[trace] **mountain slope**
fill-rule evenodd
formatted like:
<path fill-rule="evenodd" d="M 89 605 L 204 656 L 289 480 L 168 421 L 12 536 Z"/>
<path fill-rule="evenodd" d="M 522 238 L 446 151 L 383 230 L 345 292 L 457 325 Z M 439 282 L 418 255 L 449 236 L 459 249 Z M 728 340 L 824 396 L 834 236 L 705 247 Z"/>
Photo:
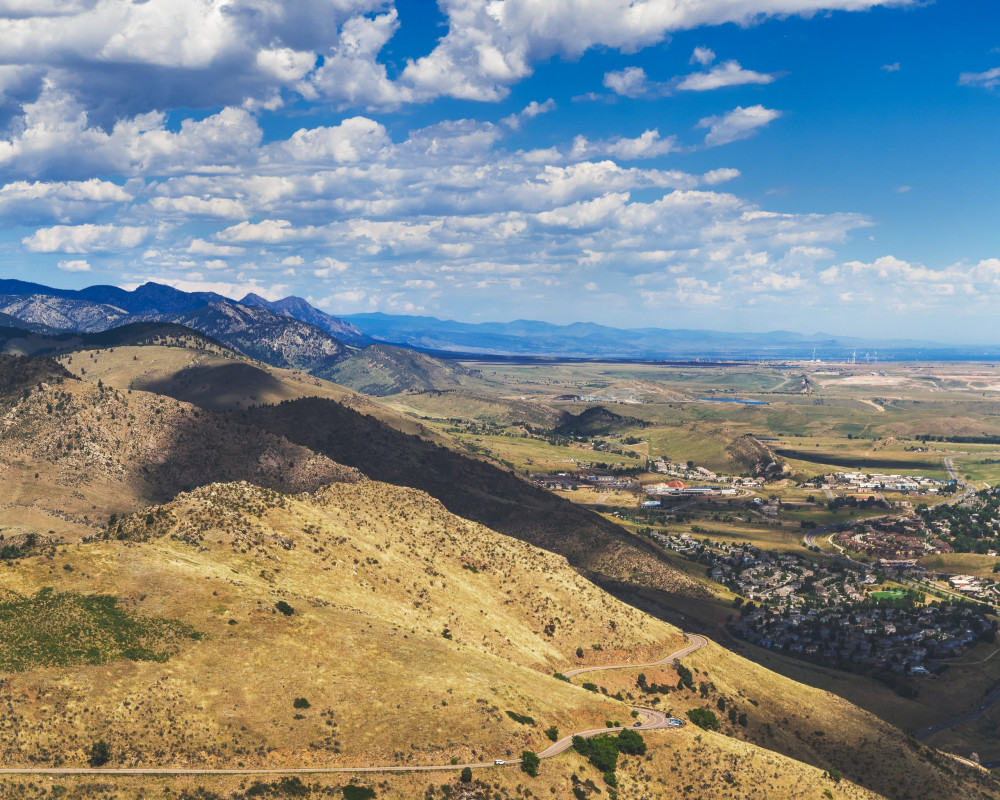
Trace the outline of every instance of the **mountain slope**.
<path fill-rule="evenodd" d="M 253 293 L 249 293 L 238 302 L 246 306 L 261 306 L 278 315 L 294 318 L 313 325 L 325 331 L 340 340 L 353 344 L 366 344 L 370 342 L 357 327 L 339 318 L 318 310 L 301 297 L 290 296 L 277 301 L 269 301 Z"/>
<path fill-rule="evenodd" d="M 156 317 L 162 321 L 169 321 L 191 328 L 216 339 L 251 357 L 275 366 L 296 368 L 312 371 L 329 365 L 342 358 L 347 352 L 343 344 L 315 326 L 287 317 L 278 316 L 264 308 L 256 306 L 243 306 L 230 302 L 214 303 L 192 311 Z"/>
<path fill-rule="evenodd" d="M 67 664 L 54 673 L 40 669 L 6 675 L 0 690 L 0 756 L 4 763 L 52 763 L 53 753 L 72 764 L 84 763 L 90 740 L 106 738 L 120 765 L 229 765 L 439 763 L 455 756 L 463 760 L 544 747 L 544 728 L 582 729 L 629 716 L 624 704 L 551 678 L 552 670 L 572 667 L 577 644 L 601 643 L 608 658 L 662 653 L 682 644 L 678 631 L 610 598 L 569 569 L 564 560 L 455 517 L 420 492 L 366 482 L 328 487 L 313 495 L 288 496 L 244 484 L 213 484 L 116 522 L 103 539 L 69 547 L 54 560 L 73 569 L 50 572 L 51 557 L 42 554 L 23 559 L 6 572 L 5 589 L 26 601 L 48 585 L 55 592 L 111 594 L 143 616 L 179 621 L 201 635 L 181 645 L 165 664 L 138 659 L 116 664 L 113 681 L 99 665 Z M 46 704 L 22 703 L 42 680 Z M 509 709 L 536 717 L 537 725 L 520 724 L 504 713 Z M 296 716 L 296 697 L 306 697 L 310 706 Z M 292 614 L 275 613 L 279 599 L 292 608 Z M 87 713 L 82 713 L 74 698 L 86 698 Z"/>
<path fill-rule="evenodd" d="M 0 295 L 0 312 L 27 322 L 43 325 L 53 329 L 91 332 L 105 330 L 119 324 L 129 316 L 121 309 L 105 304 L 97 304 L 85 301 L 36 294 L 27 296 L 9 295 Z"/>
<path fill-rule="evenodd" d="M 376 343 L 331 366 L 318 369 L 314 374 L 368 395 L 383 396 L 407 392 L 422 392 L 460 386 L 463 378 L 470 374 L 468 370 L 456 363 L 448 363 L 415 351 Z"/>
<path fill-rule="evenodd" d="M 95 285 L 79 290 L 69 290 L 16 280 L 0 280 L 0 294 L 19 295 L 41 295 L 114 306 L 131 314 L 142 314 L 155 312 L 170 313 L 192 310 L 213 302 L 224 302 L 229 299 L 212 292 L 185 292 L 166 285 L 148 282 L 131 291 L 108 285 Z"/>
<path fill-rule="evenodd" d="M 451 512 L 511 536 L 565 556 L 573 566 L 613 577 L 626 577 L 640 584 L 699 595 L 703 590 L 696 582 L 673 569 L 646 540 L 631 535 L 599 516 L 551 494 L 490 463 L 465 456 L 417 437 L 403 434 L 378 421 L 329 400 L 308 397 L 274 406 L 252 408 L 239 418 L 357 469 L 375 480 L 420 489 L 441 501 Z"/>
<path fill-rule="evenodd" d="M 291 496 L 245 484 L 212 484 L 114 522 L 103 537 L 56 550 L 44 546 L 4 569 L 4 604 L 16 603 L 26 617 L 37 607 L 65 607 L 87 596 L 111 597 L 142 627 L 170 624 L 185 634 L 156 661 L 138 651 L 107 665 L 77 657 L 51 670 L 45 652 L 4 648 L 0 655 L 27 658 L 0 683 L 0 755 L 5 765 L 83 765 L 96 738 L 107 740 L 116 766 L 257 767 L 441 764 L 509 757 L 548 746 L 547 726 L 566 733 L 631 718 L 617 691 L 641 704 L 658 700 L 682 714 L 692 708 L 738 708 L 748 715 L 745 726 L 722 718 L 720 733 L 687 728 L 647 733 L 648 757 L 623 759 L 621 796 L 671 798 L 694 784 L 703 800 L 729 798 L 1000 798 L 997 783 L 985 772 L 962 766 L 832 695 L 800 686 L 711 645 L 684 659 L 694 678 L 692 690 L 673 688 L 679 674 L 670 666 L 588 673 L 584 678 L 607 690 L 607 696 L 551 677 L 581 663 L 575 649 L 583 644 L 588 664 L 645 663 L 677 648 L 679 631 L 613 599 L 572 571 L 563 559 L 453 516 L 421 492 L 364 481 Z M 572 752 L 544 764 L 538 780 L 519 772 L 481 773 L 503 797 L 549 794 L 569 798 L 572 785 L 604 785 L 600 774 Z M 443 776 L 410 776 L 391 797 L 419 797 Z M 840 771 L 868 789 L 827 778 L 820 771 Z M 640 691 L 638 672 L 661 687 L 653 696 Z M 83 646 L 99 633 L 83 625 L 76 628 Z"/>
<path fill-rule="evenodd" d="M 112 513 L 128 512 L 142 505 L 167 500 L 180 491 L 218 480 L 245 480 L 289 491 L 307 490 L 336 480 L 357 480 L 357 473 L 288 441 L 173 399 L 135 391 L 126 393 L 74 379 L 56 362 L 0 356 L 0 411 L 3 434 L 0 438 L 0 524 L 20 529 L 52 530 L 73 538 L 88 535 Z"/>

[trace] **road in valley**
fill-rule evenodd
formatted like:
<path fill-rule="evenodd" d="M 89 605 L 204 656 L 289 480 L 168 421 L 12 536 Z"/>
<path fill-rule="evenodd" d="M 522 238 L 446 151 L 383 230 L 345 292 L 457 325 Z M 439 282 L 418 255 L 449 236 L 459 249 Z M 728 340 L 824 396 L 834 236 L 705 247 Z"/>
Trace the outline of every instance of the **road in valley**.
<path fill-rule="evenodd" d="M 506 760 L 461 764 L 410 766 L 393 765 L 357 767 L 245 768 L 220 769 L 206 768 L 119 768 L 107 767 L 91 768 L 69 767 L 0 767 L 0 774 L 45 775 L 115 775 L 119 776 L 142 775 L 174 776 L 193 775 L 294 775 L 350 773 L 399 773 L 461 770 L 465 768 L 478 769 L 506 765 L 520 764 L 520 758 Z M 639 725 L 600 728 L 575 733 L 561 739 L 537 754 L 539 758 L 551 758 L 571 748 L 574 735 L 587 738 L 623 730 L 627 727 L 636 730 L 654 730 L 671 728 L 670 718 L 658 711 L 638 706 L 630 706 L 631 710 L 644 717 Z M 587 667 L 565 672 L 567 676 L 603 670 L 636 669 L 647 667 L 669 665 L 708 644 L 706 637 L 696 634 L 686 634 L 691 643 L 656 662 L 645 664 L 629 664 Z"/>

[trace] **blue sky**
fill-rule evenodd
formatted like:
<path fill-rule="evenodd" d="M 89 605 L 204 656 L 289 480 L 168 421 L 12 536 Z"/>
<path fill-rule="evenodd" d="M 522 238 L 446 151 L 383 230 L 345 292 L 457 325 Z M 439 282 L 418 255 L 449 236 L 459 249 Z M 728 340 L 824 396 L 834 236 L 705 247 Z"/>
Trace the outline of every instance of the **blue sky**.
<path fill-rule="evenodd" d="M 296 293 L 333 314 L 380 311 L 476 321 L 527 318 L 640 326 L 817 332 L 997 343 L 1000 293 L 1000 5 L 993 0 L 876 3 L 869 0 L 412 0 L 0 0 L 0 250 L 5 276 L 70 287 L 107 283 L 131 287 L 148 279 L 240 297 L 249 290 L 273 298 Z"/>

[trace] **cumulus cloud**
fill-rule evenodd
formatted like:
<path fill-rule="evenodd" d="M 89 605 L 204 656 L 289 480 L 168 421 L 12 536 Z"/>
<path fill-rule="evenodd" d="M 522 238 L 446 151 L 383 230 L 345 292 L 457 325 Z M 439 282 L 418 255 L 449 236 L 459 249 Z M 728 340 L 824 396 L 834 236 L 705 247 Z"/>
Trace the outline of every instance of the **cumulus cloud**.
<path fill-rule="evenodd" d="M 62 260 L 57 263 L 57 268 L 62 271 L 71 272 L 89 272 L 91 269 L 89 262 L 85 260 Z"/>
<path fill-rule="evenodd" d="M 666 88 L 665 84 L 656 83 L 650 81 L 644 69 L 639 67 L 629 67 L 620 71 L 612 71 L 605 74 L 603 81 L 603 85 L 611 90 L 616 94 L 632 98 L 644 97 L 663 93 Z"/>
<path fill-rule="evenodd" d="M 689 63 L 693 64 L 697 63 L 703 66 L 707 66 L 713 62 L 715 58 L 715 53 L 707 47 L 697 46 L 694 49 Z"/>
<path fill-rule="evenodd" d="M 125 250 L 137 247 L 146 240 L 150 232 L 148 228 L 139 226 L 126 226 L 85 224 L 76 226 L 56 226 L 40 229 L 22 240 L 23 245 L 29 252 L 46 252 L 83 253 Z"/>
<path fill-rule="evenodd" d="M 706 91 L 720 88 L 750 84 L 769 84 L 775 80 L 775 76 L 745 69 L 736 61 L 731 60 L 712 67 L 709 71 L 690 74 L 679 80 L 676 85 L 676 89 L 680 91 Z"/>
<path fill-rule="evenodd" d="M 0 217 L 16 224 L 29 224 L 49 220 L 65 223 L 92 219 L 111 206 L 133 200 L 133 195 L 123 187 L 113 182 L 94 178 L 84 181 L 60 181 L 40 182 L 14 181 L 0 187 Z"/>
<path fill-rule="evenodd" d="M 194 238 L 186 249 L 187 253 L 195 255 L 216 256 L 234 256 L 239 255 L 245 252 L 244 248 L 230 245 L 222 245 L 204 240 L 200 238 Z"/>
<path fill-rule="evenodd" d="M 491 101 L 506 96 L 510 84 L 530 75 L 534 63 L 558 54 L 575 58 L 593 47 L 603 46 L 631 53 L 664 40 L 671 32 L 730 22 L 747 25 L 769 16 L 793 14 L 809 15 L 821 10 L 858 10 L 885 4 L 882 0 L 703 0 L 697 3 L 665 3 L 660 0 L 567 0 L 557 3 L 546 0 L 506 0 L 502 3 L 483 0 L 448 0 L 441 4 L 448 21 L 448 31 L 431 53 L 407 64 L 401 82 L 423 95 L 447 94 L 454 97 Z"/>
<path fill-rule="evenodd" d="M 747 108 L 739 107 L 722 115 L 708 117 L 701 119 L 697 125 L 698 128 L 710 128 L 705 138 L 705 145 L 709 147 L 717 146 L 753 136 L 762 127 L 781 116 L 781 112 L 766 108 L 759 104 Z"/>
<path fill-rule="evenodd" d="M 536 101 L 532 101 L 523 109 L 519 112 L 503 118 L 502 122 L 510 127 L 514 129 L 519 129 L 523 121 L 552 111 L 557 107 L 555 102 L 551 97 L 542 103 Z"/>
<path fill-rule="evenodd" d="M 994 89 L 1000 86 L 1000 67 L 996 67 L 980 73 L 964 72 L 960 74 L 958 83 L 962 86 L 971 86 L 980 87 L 988 89 Z"/>

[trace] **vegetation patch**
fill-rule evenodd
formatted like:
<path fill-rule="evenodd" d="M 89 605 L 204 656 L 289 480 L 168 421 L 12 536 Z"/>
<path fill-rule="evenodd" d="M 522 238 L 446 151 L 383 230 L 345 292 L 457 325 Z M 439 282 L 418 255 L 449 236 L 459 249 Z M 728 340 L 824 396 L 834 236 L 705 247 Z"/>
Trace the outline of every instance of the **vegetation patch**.
<path fill-rule="evenodd" d="M 122 659 L 137 661 L 165 661 L 178 651 L 184 639 L 201 639 L 201 634 L 191 627 L 177 620 L 145 617 L 125 610 L 113 596 L 53 592 L 51 588 L 43 588 L 33 597 L 7 596 L 0 600 L 0 671 L 22 672 L 36 667 L 103 664 Z"/>

